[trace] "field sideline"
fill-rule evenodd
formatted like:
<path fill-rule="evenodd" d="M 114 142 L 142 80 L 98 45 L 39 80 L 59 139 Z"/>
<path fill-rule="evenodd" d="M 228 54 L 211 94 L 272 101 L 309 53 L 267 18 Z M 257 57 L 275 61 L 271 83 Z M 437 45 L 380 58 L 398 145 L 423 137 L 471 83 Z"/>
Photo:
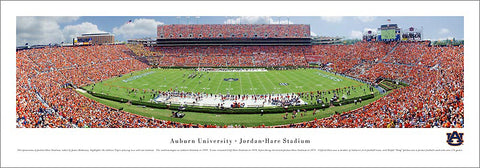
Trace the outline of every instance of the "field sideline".
<path fill-rule="evenodd" d="M 242 125 L 248 127 L 253 127 L 262 125 L 269 126 L 282 125 L 312 121 L 316 118 L 319 119 L 331 116 L 337 113 L 341 113 L 360 108 L 379 99 L 386 94 L 375 93 L 375 98 L 367 100 L 357 104 L 350 104 L 341 106 L 326 108 L 328 109 L 317 110 L 317 114 L 314 116 L 312 111 L 308 111 L 303 117 L 299 116 L 293 119 L 292 118 L 284 119 L 282 118 L 283 114 L 265 114 L 261 117 L 260 114 L 215 114 L 191 112 L 183 112 L 186 114 L 184 118 L 171 118 L 171 110 L 165 109 L 157 109 L 126 104 L 99 98 L 86 93 L 82 93 L 78 92 L 78 93 L 108 106 L 118 109 L 122 108 L 124 111 L 143 116 L 145 117 L 184 123 L 188 123 L 204 125 L 215 125 L 222 126 L 226 125 L 229 126 Z M 289 116 L 291 116 L 292 112 L 289 112 Z"/>
<path fill-rule="evenodd" d="M 329 90 L 333 90 L 339 88 L 351 87 L 351 94 L 347 96 L 346 92 L 340 92 L 340 97 L 350 98 L 370 94 L 367 84 L 316 69 L 276 70 L 265 72 L 198 72 L 191 69 L 147 69 L 109 79 L 86 86 L 83 88 L 99 93 L 103 93 L 132 100 L 139 100 L 140 97 L 145 96 L 147 100 L 154 98 L 148 90 L 163 91 L 177 90 L 188 92 L 202 92 L 216 94 L 245 94 L 249 95 L 256 94 L 285 93 L 292 93 L 316 91 L 327 91 L 324 97 L 329 98 L 333 97 L 333 92 L 328 93 Z M 157 109 L 133 105 L 111 101 L 92 96 L 86 93 L 80 93 L 105 105 L 150 118 L 180 122 L 185 123 L 219 125 L 241 125 L 250 127 L 254 126 L 265 125 L 270 126 L 297 123 L 328 117 L 334 114 L 349 111 L 361 107 L 378 99 L 383 96 L 374 88 L 375 98 L 356 104 L 351 104 L 329 108 L 322 110 L 318 110 L 315 116 L 310 110 L 302 117 L 283 119 L 283 114 L 266 114 L 262 116 L 258 114 L 215 114 L 192 112 L 183 112 L 186 114 L 184 118 L 171 118 L 171 110 L 165 109 Z M 301 99 L 309 103 L 316 103 L 316 100 L 311 100 L 306 97 Z M 189 74 L 197 74 L 196 78 L 189 78 Z M 137 90 L 135 93 L 128 93 L 133 87 Z M 232 80 L 228 81 L 224 80 L 229 78 L 239 78 L 236 81 Z M 280 83 L 288 83 L 288 85 L 280 85 Z"/>

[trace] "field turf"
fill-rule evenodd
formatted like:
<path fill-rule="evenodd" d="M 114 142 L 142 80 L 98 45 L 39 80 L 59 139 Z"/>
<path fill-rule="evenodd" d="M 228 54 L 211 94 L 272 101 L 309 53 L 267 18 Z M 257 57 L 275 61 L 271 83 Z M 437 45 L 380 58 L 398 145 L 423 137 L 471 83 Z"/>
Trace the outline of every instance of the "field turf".
<path fill-rule="evenodd" d="M 125 98 L 132 100 L 145 96 L 149 99 L 153 98 L 149 90 L 162 91 L 177 90 L 189 92 L 197 92 L 219 94 L 247 94 L 294 93 L 316 91 L 327 91 L 347 87 L 355 87 L 355 89 L 351 89 L 351 94 L 342 93 L 337 96 L 348 98 L 366 95 L 370 93 L 367 85 L 363 83 L 330 73 L 319 70 L 313 69 L 281 70 L 274 70 L 266 72 L 199 72 L 189 69 L 146 69 L 121 76 L 105 80 L 92 85 L 84 86 L 85 89 L 114 96 Z M 117 108 L 121 108 L 125 111 L 144 116 L 149 118 L 153 117 L 157 119 L 175 121 L 184 123 L 222 125 L 242 125 L 246 126 L 273 125 L 280 125 L 310 121 L 330 116 L 337 112 L 339 113 L 359 108 L 380 98 L 382 96 L 375 88 L 375 98 L 356 104 L 351 104 L 318 110 L 315 116 L 310 110 L 302 118 L 299 114 L 295 119 L 290 118 L 286 119 L 282 119 L 283 113 L 258 115 L 260 114 L 217 114 L 190 112 L 185 112 L 185 117 L 180 119 L 171 117 L 171 110 L 165 109 L 156 109 L 116 102 L 95 97 L 85 93 L 79 93 L 111 107 Z M 138 89 L 137 94 L 127 93 L 133 88 Z M 309 103 L 314 103 L 315 100 L 303 98 L 301 99 Z M 238 81 L 225 81 L 226 78 L 238 78 Z M 197 74 L 196 78 L 188 78 L 189 74 Z M 334 92 L 331 92 L 324 97 L 332 97 Z M 144 89 L 147 93 L 142 93 Z M 279 84 L 284 83 L 288 85 Z"/>
<path fill-rule="evenodd" d="M 85 88 L 92 91 L 125 98 L 138 100 L 140 97 L 145 95 L 147 100 L 151 98 L 152 94 L 148 92 L 152 90 L 158 91 L 159 90 L 163 91 L 176 90 L 188 92 L 195 92 L 218 94 L 245 94 L 250 95 L 261 94 L 294 93 L 316 91 L 327 91 L 339 88 L 350 87 L 355 87 L 355 90 L 351 89 L 351 94 L 347 96 L 346 92 L 336 96 L 348 98 L 360 96 L 370 93 L 366 85 L 360 82 L 337 75 L 319 70 L 313 69 L 281 70 L 275 70 L 264 72 L 199 72 L 188 69 L 148 69 L 121 76 L 96 83 L 94 87 L 90 86 L 86 86 Z M 130 94 L 127 92 L 133 88 L 138 89 L 137 94 Z M 237 81 L 224 81 L 229 78 L 238 79 Z M 187 78 L 191 74 L 197 74 L 195 78 Z M 334 93 L 330 92 L 326 97 L 332 97 Z M 308 99 L 303 101 L 311 102 Z M 144 95 L 143 90 L 147 91 Z"/>
<path fill-rule="evenodd" d="M 263 125 L 267 126 L 282 125 L 312 121 L 316 118 L 319 119 L 331 116 L 337 113 L 341 113 L 362 107 L 382 97 L 377 91 L 375 94 L 375 98 L 363 101 L 361 103 L 338 106 L 320 110 L 318 110 L 314 116 L 312 111 L 308 111 L 302 118 L 300 115 L 293 119 L 289 117 L 293 114 L 290 111 L 288 119 L 283 119 L 284 113 L 266 114 L 262 116 L 259 114 L 215 114 L 207 113 L 185 112 L 185 118 L 171 118 L 171 110 L 165 109 L 157 109 L 126 104 L 99 98 L 88 94 L 79 92 L 81 94 L 108 106 L 119 109 L 121 108 L 125 111 L 150 118 L 179 122 L 184 123 L 189 123 L 205 125 L 205 124 L 222 126 L 227 125 L 241 125 L 251 127 Z"/>

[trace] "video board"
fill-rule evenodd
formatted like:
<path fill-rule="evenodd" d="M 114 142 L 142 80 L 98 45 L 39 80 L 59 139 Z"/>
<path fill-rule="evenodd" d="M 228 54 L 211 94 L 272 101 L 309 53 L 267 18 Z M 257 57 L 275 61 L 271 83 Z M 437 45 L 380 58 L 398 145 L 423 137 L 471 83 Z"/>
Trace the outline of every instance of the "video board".
<path fill-rule="evenodd" d="M 395 39 L 396 37 L 395 29 L 391 29 L 387 30 L 381 30 L 381 39 Z"/>

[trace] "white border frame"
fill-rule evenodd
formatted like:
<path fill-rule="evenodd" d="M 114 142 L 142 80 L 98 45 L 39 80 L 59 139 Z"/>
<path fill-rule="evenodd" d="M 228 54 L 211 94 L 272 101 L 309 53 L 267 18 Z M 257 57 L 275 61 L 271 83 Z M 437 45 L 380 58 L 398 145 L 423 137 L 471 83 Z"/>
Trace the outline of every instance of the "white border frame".
<path fill-rule="evenodd" d="M 312 166 L 479 166 L 479 123 L 478 93 L 479 69 L 478 34 L 479 26 L 479 2 L 393 2 L 252 2 L 99 2 L 9 2 L 1 1 L 1 8 L 1 45 L 1 101 L 1 166 L 155 166 Z M 36 15 L 53 16 L 113 16 L 117 15 L 148 16 L 210 16 L 214 15 L 225 16 L 261 16 L 265 15 L 276 16 L 288 15 L 293 16 L 351 16 L 360 15 L 383 16 L 443 16 L 447 15 L 464 16 L 465 32 L 465 128 L 461 129 L 19 129 L 15 128 L 15 58 L 15 29 L 16 16 L 38 16 Z M 315 153 L 299 152 L 212 152 L 205 153 L 193 152 L 113 152 L 109 153 L 93 152 L 57 152 L 39 153 L 17 152 L 19 148 L 25 149 L 32 148 L 192 148 L 274 148 L 278 149 L 287 148 L 307 149 L 314 148 L 364 148 L 412 148 L 461 149 L 461 152 L 319 152 Z M 169 144 L 171 138 L 210 138 L 225 138 L 236 139 L 241 137 L 248 138 L 299 138 L 312 140 L 312 144 L 302 145 L 279 144 L 267 145 L 201 145 L 197 144 L 175 145 Z M 455 130 L 464 133 L 464 146 L 452 147 L 446 144 L 446 134 Z M 395 8 L 385 8 L 384 6 L 395 6 Z M 104 12 L 105 7 L 113 8 Z M 369 10 L 361 8 L 367 5 Z"/>

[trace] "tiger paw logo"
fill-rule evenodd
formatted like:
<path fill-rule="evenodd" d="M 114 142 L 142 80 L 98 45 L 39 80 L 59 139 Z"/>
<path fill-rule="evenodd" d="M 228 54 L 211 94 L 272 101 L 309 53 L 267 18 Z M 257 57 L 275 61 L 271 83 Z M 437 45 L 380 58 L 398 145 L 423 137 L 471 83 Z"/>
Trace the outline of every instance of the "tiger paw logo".
<path fill-rule="evenodd" d="M 457 146 L 461 145 L 464 141 L 463 140 L 463 134 L 465 133 L 459 133 L 456 131 L 451 132 L 453 133 L 447 133 L 447 141 L 446 141 L 449 145 L 453 146 Z"/>

